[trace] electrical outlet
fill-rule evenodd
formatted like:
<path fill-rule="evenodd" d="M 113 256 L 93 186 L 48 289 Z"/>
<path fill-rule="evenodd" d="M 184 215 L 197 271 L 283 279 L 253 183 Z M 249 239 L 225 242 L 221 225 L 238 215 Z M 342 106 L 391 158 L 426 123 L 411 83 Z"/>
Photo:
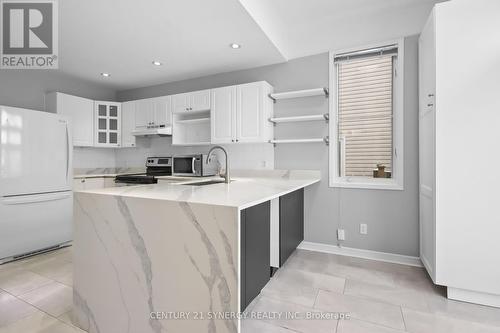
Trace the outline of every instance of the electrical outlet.
<path fill-rule="evenodd" d="M 345 230 L 343 229 L 338 229 L 337 232 L 337 237 L 339 241 L 344 241 L 345 239 Z"/>
<path fill-rule="evenodd" d="M 366 235 L 368 231 L 367 228 L 367 224 L 360 224 L 360 234 Z"/>

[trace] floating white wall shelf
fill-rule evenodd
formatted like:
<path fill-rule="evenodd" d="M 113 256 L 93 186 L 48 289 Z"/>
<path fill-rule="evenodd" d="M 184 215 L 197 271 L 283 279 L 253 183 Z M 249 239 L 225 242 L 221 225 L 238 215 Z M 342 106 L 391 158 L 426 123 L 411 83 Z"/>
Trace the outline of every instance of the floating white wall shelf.
<path fill-rule="evenodd" d="M 295 122 L 316 121 L 324 121 L 328 122 L 329 118 L 329 114 L 325 113 L 326 114 L 318 115 L 299 116 L 285 117 L 279 117 L 269 118 L 268 120 L 274 124 L 278 123 Z"/>
<path fill-rule="evenodd" d="M 317 88 L 302 90 L 283 92 L 279 93 L 275 93 L 269 94 L 269 98 L 270 98 L 275 102 L 278 100 L 284 99 L 299 98 L 303 97 L 322 96 L 329 97 L 329 93 L 328 88 L 325 87 L 321 88 Z"/>
<path fill-rule="evenodd" d="M 273 93 L 268 95 L 270 99 L 272 99 L 275 104 L 277 100 L 286 99 L 319 96 L 329 97 L 329 93 L 328 89 L 324 87 L 325 88 L 316 88 L 303 90 L 291 91 L 279 93 Z M 318 115 L 309 115 L 285 117 L 274 117 L 267 119 L 275 125 L 278 123 L 293 122 L 298 122 L 317 121 L 322 120 L 328 123 L 329 119 L 329 113 Z M 305 143 L 318 143 L 323 142 L 327 145 L 329 145 L 329 137 L 327 136 L 323 138 L 285 139 L 277 139 L 268 141 L 276 147 L 276 144 Z"/>
<path fill-rule="evenodd" d="M 210 115 L 210 109 L 206 110 L 202 110 L 188 111 L 181 111 L 173 112 L 173 115 L 188 116 L 198 116 L 206 114 Z"/>
<path fill-rule="evenodd" d="M 192 119 L 178 120 L 175 122 L 183 124 L 187 124 L 191 123 L 192 124 L 197 123 L 210 122 L 210 117 L 206 117 L 208 118 L 196 118 Z"/>
<path fill-rule="evenodd" d="M 197 142 L 187 142 L 174 144 L 177 146 L 206 146 L 211 145 L 211 142 L 209 141 L 201 141 Z"/>
<path fill-rule="evenodd" d="M 209 145 L 211 140 L 211 125 L 210 110 L 201 110 L 199 111 L 181 111 L 173 113 L 173 121 L 172 132 L 173 136 L 172 141 L 172 145 L 181 146 Z"/>
<path fill-rule="evenodd" d="M 291 139 L 269 140 L 269 143 L 276 144 L 298 143 L 322 143 L 324 142 L 327 146 L 329 143 L 329 137 L 327 136 L 323 138 L 305 139 Z"/>

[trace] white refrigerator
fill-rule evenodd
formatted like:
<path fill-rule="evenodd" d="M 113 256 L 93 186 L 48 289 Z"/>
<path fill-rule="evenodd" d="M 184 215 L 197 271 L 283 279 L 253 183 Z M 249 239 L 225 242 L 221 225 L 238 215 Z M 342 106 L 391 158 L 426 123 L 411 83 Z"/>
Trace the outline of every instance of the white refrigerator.
<path fill-rule="evenodd" d="M 72 239 L 72 214 L 73 206 L 72 183 L 72 150 L 71 129 L 68 119 L 60 115 L 38 111 L 4 106 L 0 106 L 0 264 L 4 262 L 41 252 L 66 244 Z"/>

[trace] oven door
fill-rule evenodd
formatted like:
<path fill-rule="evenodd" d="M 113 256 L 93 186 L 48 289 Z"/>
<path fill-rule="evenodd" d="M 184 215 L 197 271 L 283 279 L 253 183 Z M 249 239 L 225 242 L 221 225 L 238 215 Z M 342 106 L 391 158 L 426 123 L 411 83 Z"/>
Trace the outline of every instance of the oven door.
<path fill-rule="evenodd" d="M 199 176 L 197 171 L 196 164 L 196 157 L 194 156 L 183 156 L 181 157 L 174 157 L 173 160 L 173 172 L 172 172 L 174 176 Z"/>

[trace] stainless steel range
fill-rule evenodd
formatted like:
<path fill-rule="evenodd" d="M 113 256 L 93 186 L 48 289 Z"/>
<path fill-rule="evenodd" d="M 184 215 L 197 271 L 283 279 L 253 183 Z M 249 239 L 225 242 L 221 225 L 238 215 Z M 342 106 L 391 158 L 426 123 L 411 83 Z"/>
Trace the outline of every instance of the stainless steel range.
<path fill-rule="evenodd" d="M 172 176 L 172 157 L 148 157 L 146 163 L 146 173 L 131 174 L 123 175 L 119 175 L 115 177 L 115 183 L 122 184 L 156 184 L 158 181 L 157 176 Z"/>

